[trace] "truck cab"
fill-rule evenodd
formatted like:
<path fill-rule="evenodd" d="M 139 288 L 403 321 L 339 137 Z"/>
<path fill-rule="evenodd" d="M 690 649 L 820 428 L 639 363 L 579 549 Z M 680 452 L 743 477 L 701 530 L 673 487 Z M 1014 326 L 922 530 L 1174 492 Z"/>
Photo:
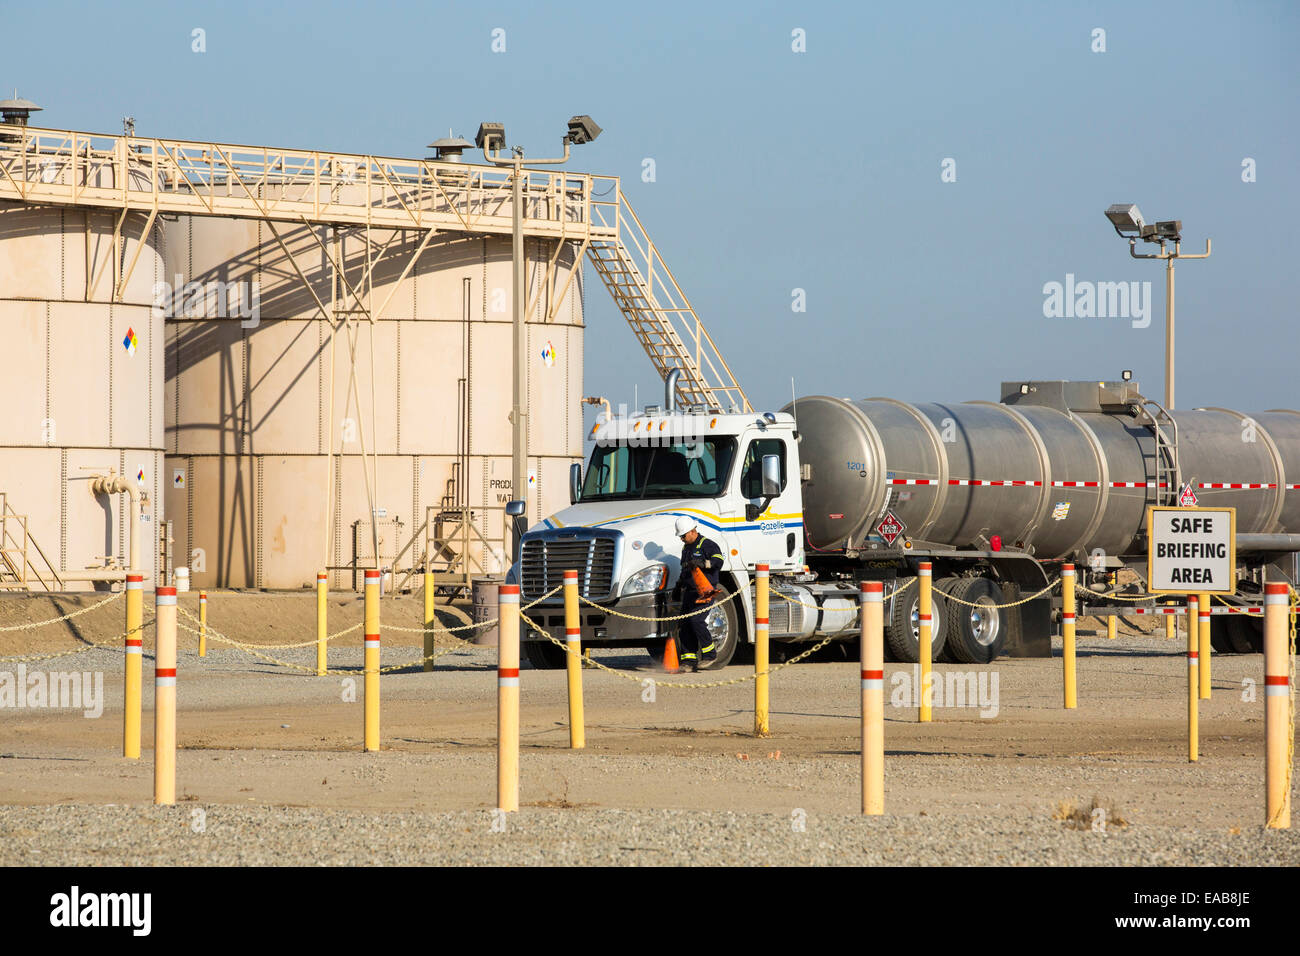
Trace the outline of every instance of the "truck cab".
<path fill-rule="evenodd" d="M 751 618 L 750 580 L 756 564 L 767 563 L 774 573 L 803 569 L 804 541 L 797 434 L 793 417 L 787 413 L 741 414 L 663 412 L 651 407 L 644 413 L 598 421 L 590 434 L 595 446 L 585 471 L 575 464 L 570 487 L 571 506 L 534 524 L 522 538 L 519 559 L 511 573 L 528 603 L 561 584 L 564 570 L 578 570 L 584 646 L 634 646 L 661 656 L 665 638 L 675 635 L 676 624 L 653 620 L 680 613 L 670 596 L 680 571 L 681 541 L 673 526 L 682 515 L 696 520 L 700 533 L 718 543 L 725 559 L 719 582 L 734 599 L 716 602 L 705 619 L 719 646 L 716 667 L 723 667 L 751 638 L 745 622 Z M 562 667 L 565 652 L 528 627 L 523 648 L 535 667 Z M 551 635 L 564 639 L 562 596 L 557 593 L 528 614 Z"/>

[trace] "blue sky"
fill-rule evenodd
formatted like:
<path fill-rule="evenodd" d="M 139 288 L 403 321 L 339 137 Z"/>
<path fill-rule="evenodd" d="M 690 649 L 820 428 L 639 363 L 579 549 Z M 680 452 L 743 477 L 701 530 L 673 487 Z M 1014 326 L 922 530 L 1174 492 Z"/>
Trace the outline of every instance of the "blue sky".
<path fill-rule="evenodd" d="M 1164 272 L 1160 263 L 1133 261 L 1101 214 L 1111 202 L 1136 201 L 1150 220 L 1182 218 L 1189 252 L 1214 239 L 1213 257 L 1178 267 L 1178 407 L 1300 408 L 1294 226 L 1300 211 L 1300 76 L 1293 59 L 1300 36 L 1300 4 L 1279 2 L 1157 5 L 1023 3 L 841 4 L 359 4 L 141 3 L 119 7 L 51 2 L 5 9 L 6 54 L 0 82 L 47 107 L 37 121 L 57 127 L 115 132 L 130 112 L 140 133 L 414 156 L 449 127 L 471 138 L 480 120 L 495 119 L 533 155 L 554 155 L 568 115 L 589 112 L 606 132 L 576 153 L 571 168 L 623 176 L 625 191 L 757 407 L 773 409 L 789 401 L 791 376 L 800 394 L 885 395 L 916 401 L 995 399 L 1003 378 L 1115 378 L 1127 367 L 1155 398 L 1163 389 Z M 634 381 L 645 403 L 662 392 L 658 379 L 589 267 L 586 391 L 631 403 Z M 1068 275 L 1087 281 L 1150 281 L 1154 297 L 1151 325 L 1138 330 L 1125 318 L 1045 318 L 1043 285 Z M 191 30 L 206 30 L 206 53 L 191 52 Z M 793 289 L 805 289 L 807 312 L 791 312 Z M 491 32 L 505 29 L 506 53 L 491 52 Z M 944 159 L 955 159 L 956 182 L 940 181 Z M 806 52 L 791 51 L 794 29 L 806 31 Z M 640 179 L 646 157 L 655 159 L 656 182 Z M 1106 52 L 1092 52 L 1095 28 L 1104 29 Z M 1246 158 L 1255 162 L 1256 182 L 1241 181 Z"/>

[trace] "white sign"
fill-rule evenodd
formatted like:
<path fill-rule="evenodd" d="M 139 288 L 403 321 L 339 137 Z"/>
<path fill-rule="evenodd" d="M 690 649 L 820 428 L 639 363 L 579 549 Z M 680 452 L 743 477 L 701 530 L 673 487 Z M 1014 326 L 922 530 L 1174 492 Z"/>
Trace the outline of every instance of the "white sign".
<path fill-rule="evenodd" d="M 1230 594 L 1235 592 L 1235 508 L 1192 508 L 1150 507 L 1148 511 L 1148 593 L 1209 594 Z"/>

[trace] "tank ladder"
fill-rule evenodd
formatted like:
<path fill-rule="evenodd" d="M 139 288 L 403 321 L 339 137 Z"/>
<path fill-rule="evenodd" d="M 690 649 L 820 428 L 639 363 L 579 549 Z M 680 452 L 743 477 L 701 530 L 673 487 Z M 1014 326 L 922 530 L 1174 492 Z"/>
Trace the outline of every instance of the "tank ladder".
<path fill-rule="evenodd" d="M 1157 505 L 1177 506 L 1182 480 L 1178 451 L 1178 424 L 1160 403 L 1151 399 L 1145 399 L 1142 407 L 1147 419 L 1144 423 L 1151 429 L 1155 440 L 1154 459 L 1154 479 L 1157 483 L 1153 497 Z"/>
<path fill-rule="evenodd" d="M 662 379 L 674 368 L 682 371 L 675 390 L 682 406 L 721 411 L 752 411 L 749 400 L 619 186 L 617 194 L 617 232 L 615 238 L 592 238 L 588 246 L 588 257 Z"/>
<path fill-rule="evenodd" d="M 32 583 L 37 584 L 46 591 L 61 590 L 63 585 L 58 573 L 30 532 L 28 526 L 28 516 L 16 513 L 9 503 L 6 493 L 0 491 L 0 590 L 33 590 Z"/>

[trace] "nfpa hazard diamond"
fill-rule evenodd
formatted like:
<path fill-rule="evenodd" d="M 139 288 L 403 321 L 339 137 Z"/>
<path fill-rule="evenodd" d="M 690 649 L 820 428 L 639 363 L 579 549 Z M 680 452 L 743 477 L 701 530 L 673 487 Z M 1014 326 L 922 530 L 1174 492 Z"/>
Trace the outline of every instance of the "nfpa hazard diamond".
<path fill-rule="evenodd" d="M 890 510 L 877 525 L 875 529 L 885 542 L 891 546 L 904 530 L 903 524 Z"/>
<path fill-rule="evenodd" d="M 1190 484 L 1185 484 L 1182 488 L 1179 495 L 1178 503 L 1180 507 L 1196 507 L 1199 502 Z"/>

